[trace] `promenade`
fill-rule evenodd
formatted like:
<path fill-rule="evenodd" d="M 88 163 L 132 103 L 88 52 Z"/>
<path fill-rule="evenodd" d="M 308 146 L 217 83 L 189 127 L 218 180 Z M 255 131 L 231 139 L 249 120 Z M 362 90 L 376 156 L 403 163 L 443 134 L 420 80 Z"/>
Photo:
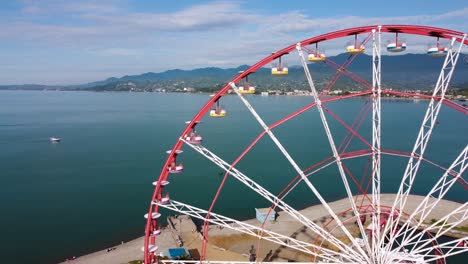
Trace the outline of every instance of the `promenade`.
<path fill-rule="evenodd" d="M 249 253 L 253 246 L 257 250 L 259 259 L 265 261 L 286 261 L 290 260 L 311 262 L 310 256 L 263 240 L 260 246 L 257 238 L 242 234 L 227 228 L 221 229 L 211 225 L 209 232 L 209 242 L 207 248 L 207 259 L 249 261 Z M 195 255 L 201 251 L 202 242 L 193 222 L 189 217 L 180 216 L 172 220 L 173 228 L 164 228 L 156 241 L 160 252 L 171 247 L 177 247 L 177 239 L 181 239 L 184 246 L 191 250 Z M 134 240 L 110 247 L 106 249 L 87 255 L 79 257 L 72 262 L 78 264 L 84 263 L 93 264 L 119 264 L 144 258 L 141 249 L 143 245 L 143 236 Z M 289 215 L 280 211 L 275 222 L 265 224 L 265 228 L 274 232 L 293 237 L 306 242 L 313 242 L 317 237 L 308 229 Z M 321 205 L 316 205 L 300 210 L 302 214 L 322 227 L 331 220 L 327 210 Z M 445 200 L 441 200 L 434 211 L 433 209 L 425 222 L 428 226 L 432 219 L 441 219 L 462 204 Z M 411 214 L 424 198 L 423 196 L 412 195 L 408 197 L 405 212 Z M 345 198 L 328 204 L 336 213 L 349 210 L 349 200 Z M 340 216 L 351 233 L 357 234 L 357 229 L 354 225 L 354 221 L 346 219 L 352 219 L 352 213 L 349 211 Z M 395 196 L 394 194 L 381 194 L 381 204 L 385 206 L 391 206 Z M 454 237 L 468 237 L 467 233 L 455 230 L 447 234 Z M 333 230 L 333 235 L 340 237 L 339 230 L 333 229 L 334 223 L 331 223 L 326 229 Z M 255 218 L 243 222 L 257 226 L 261 225 Z M 468 227 L 468 219 L 458 226 Z M 255 212 L 252 207 L 252 217 Z M 364 205 L 369 203 L 364 200 Z"/>

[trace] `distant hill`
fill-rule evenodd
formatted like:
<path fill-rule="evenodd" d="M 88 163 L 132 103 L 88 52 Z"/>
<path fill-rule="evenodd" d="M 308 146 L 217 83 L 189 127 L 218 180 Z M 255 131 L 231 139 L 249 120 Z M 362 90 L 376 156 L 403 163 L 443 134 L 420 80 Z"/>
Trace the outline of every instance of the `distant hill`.
<path fill-rule="evenodd" d="M 218 89 L 237 75 L 240 70 L 245 70 L 249 65 L 243 65 L 236 68 L 223 69 L 214 67 L 202 68 L 191 70 L 174 69 L 158 73 L 150 72 L 137 75 L 129 75 L 118 78 L 112 77 L 105 80 L 80 85 L 66 86 L 22 85 L 0 86 L 0 89 L 24 89 L 39 90 L 48 89 L 71 90 L 112 91 L 121 91 L 136 90 L 140 91 L 169 90 L 179 90 L 188 87 L 208 92 Z M 444 57 L 438 58 L 430 57 L 424 54 L 407 54 L 398 56 L 382 56 L 382 85 L 398 89 L 430 89 L 435 85 Z M 299 89 L 309 89 L 301 66 L 290 66 L 288 76 L 271 76 L 269 68 L 262 68 L 248 78 L 259 90 L 266 89 L 282 89 L 286 90 Z M 318 89 L 322 89 L 335 71 L 324 63 L 310 63 L 309 67 Z M 356 57 L 348 69 L 371 82 L 371 56 L 363 54 Z M 452 87 L 467 87 L 468 81 L 468 65 L 465 60 L 468 56 L 462 54 L 452 79 Z M 359 88 L 356 83 L 343 75 L 334 88 Z M 350 56 L 346 54 L 329 57 L 332 61 L 341 64 Z"/>

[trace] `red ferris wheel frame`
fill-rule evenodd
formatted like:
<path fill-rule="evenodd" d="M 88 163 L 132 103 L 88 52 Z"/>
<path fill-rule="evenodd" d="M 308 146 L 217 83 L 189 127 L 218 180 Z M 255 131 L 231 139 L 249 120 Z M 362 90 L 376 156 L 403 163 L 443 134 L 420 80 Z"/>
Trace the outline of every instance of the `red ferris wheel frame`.
<path fill-rule="evenodd" d="M 317 43 L 353 35 L 368 33 L 379 28 L 380 32 L 389 33 L 400 33 L 441 38 L 450 39 L 454 38 L 458 42 L 463 41 L 463 45 L 468 45 L 468 40 L 462 38 L 465 33 L 457 31 L 435 27 L 414 25 L 372 25 L 341 30 L 324 34 L 303 40 L 299 42 L 302 47 Z M 178 151 L 182 148 L 184 142 L 180 138 L 190 133 L 217 101 L 233 87 L 228 83 L 215 94 L 199 111 L 192 119 L 183 131 L 173 147 L 163 167 L 153 193 L 151 201 L 162 198 L 162 189 L 161 182 L 166 180 L 169 173 L 167 169 L 176 156 Z M 296 43 L 275 52 L 261 60 L 239 74 L 230 81 L 236 84 L 244 78 L 278 58 L 291 52 L 296 48 Z M 151 234 L 157 227 L 157 220 L 152 219 L 151 215 L 158 210 L 158 205 L 150 203 L 145 231 L 144 248 L 144 259 L 145 263 L 150 263 L 154 257 L 153 253 L 149 252 L 148 246 L 155 243 L 154 238 Z M 316 104 L 312 103 L 271 125 L 271 129 L 315 106 Z M 330 102 L 347 98 L 371 94 L 370 90 L 360 93 L 323 100 L 321 102 Z M 446 100 L 445 104 L 467 115 L 467 109 L 453 102 Z M 266 132 L 262 132 L 240 156 L 233 164 L 237 163 Z M 387 91 L 389 93 L 404 95 L 408 95 L 401 92 Z M 358 134 L 350 128 L 351 129 L 347 129 L 356 135 Z M 363 155 L 359 153 L 356 155 Z"/>

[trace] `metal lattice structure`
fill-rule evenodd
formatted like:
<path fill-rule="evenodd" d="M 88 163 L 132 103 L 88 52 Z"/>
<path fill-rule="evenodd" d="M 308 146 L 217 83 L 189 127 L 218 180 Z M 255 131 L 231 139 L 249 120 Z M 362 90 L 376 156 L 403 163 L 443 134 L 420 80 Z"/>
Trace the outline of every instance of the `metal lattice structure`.
<path fill-rule="evenodd" d="M 262 262 L 259 258 L 253 262 L 228 259 L 210 259 L 207 253 L 210 226 L 215 226 L 257 238 L 259 242 L 265 241 L 289 250 L 310 256 L 311 263 L 445 263 L 447 257 L 468 252 L 468 236 L 457 227 L 468 223 L 468 196 L 461 197 L 461 202 L 442 218 L 429 220 L 431 212 L 437 210 L 449 191 L 457 184 L 468 190 L 468 182 L 462 177 L 468 165 L 467 137 L 461 139 L 461 151 L 448 168 L 426 159 L 425 152 L 438 119 L 441 106 L 449 107 L 467 116 L 468 108 L 446 98 L 448 88 L 463 46 L 468 44 L 467 33 L 433 27 L 405 25 L 379 25 L 346 29 L 321 35 L 304 40 L 273 53 L 239 74 L 217 92 L 190 121 L 173 147 L 157 181 L 153 183 L 155 187 L 147 215 L 144 249 L 144 261 L 148 264 L 158 262 L 159 209 L 163 208 L 201 220 L 204 224 L 201 238 L 202 242 L 200 260 L 189 261 L 159 260 L 163 263 L 245 263 Z M 428 95 L 381 89 L 382 64 L 381 57 L 382 35 L 395 33 L 434 37 L 450 40 L 432 95 Z M 289 53 L 297 53 L 299 61 L 303 68 L 312 97 L 312 102 L 271 124 L 267 124 L 238 86 L 243 79 L 275 60 Z M 237 158 L 231 164 L 193 138 L 196 126 L 231 88 L 256 121 L 262 130 Z M 228 176 L 232 177 L 296 222 L 300 224 L 315 237 L 308 242 L 267 228 L 265 222 L 258 226 L 212 212 Z M 176 170 L 175 161 L 183 145 L 188 147 L 223 170 L 225 175 L 209 208 L 204 209 L 171 199 L 163 195 L 171 170 Z M 359 48 L 371 41 L 372 51 L 372 83 L 347 69 L 349 65 L 361 51 L 357 50 L 341 65 L 324 58 L 317 58 L 336 71 L 322 93 L 318 92 L 307 63 L 308 46 L 336 39 L 359 35 L 365 36 Z M 381 94 L 413 96 L 430 100 L 411 153 L 382 148 L 381 138 L 386 136 L 380 124 L 385 123 L 381 114 L 385 109 L 381 104 Z M 272 130 L 277 127 L 313 108 L 317 110 L 332 156 L 317 162 L 307 169 L 301 168 Z M 235 167 L 264 136 L 268 136 L 297 174 L 296 178 L 288 184 L 280 194 L 276 195 Z M 397 191 L 391 204 L 383 204 L 381 190 L 381 161 L 383 155 L 401 157 L 408 160 Z M 336 211 L 310 176 L 322 170 L 336 166 L 348 205 L 347 211 Z M 329 222 L 320 224 L 285 202 L 284 198 L 301 183 L 305 184 L 330 218 Z M 414 210 L 407 212 L 407 206 L 421 163 L 428 163 L 444 171 L 430 191 L 421 198 Z M 328 103 L 356 97 L 366 97 L 371 103 L 369 108 L 363 108 L 351 126 L 343 121 L 327 107 Z M 357 182 L 343 161 L 367 156 L 370 170 L 368 184 L 370 191 L 361 183 Z M 343 74 L 365 88 L 362 92 L 334 97 L 324 97 Z M 337 138 L 333 136 L 329 123 L 330 118 L 342 125 L 351 139 L 343 140 L 348 145 L 336 144 Z M 372 129 L 370 141 L 361 135 L 358 131 L 370 109 Z M 345 151 L 352 138 L 356 138 L 367 147 L 361 150 Z M 451 232 L 457 233 L 458 238 L 449 240 L 441 238 Z M 364 223 L 366 218 L 371 220 L 367 227 Z M 346 217 L 348 211 L 352 216 Z"/>

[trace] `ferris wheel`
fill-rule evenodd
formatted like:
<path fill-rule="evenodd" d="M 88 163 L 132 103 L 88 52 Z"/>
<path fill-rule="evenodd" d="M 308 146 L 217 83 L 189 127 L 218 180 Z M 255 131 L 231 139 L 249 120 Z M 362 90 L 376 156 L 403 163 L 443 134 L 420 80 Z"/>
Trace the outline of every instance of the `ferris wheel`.
<path fill-rule="evenodd" d="M 153 184 L 155 188 L 146 217 L 144 252 L 144 263 L 168 262 L 196 263 L 200 262 L 218 263 L 279 262 L 284 261 L 334 263 L 445 263 L 450 257 L 468 252 L 468 237 L 463 227 L 468 226 L 468 182 L 463 176 L 468 164 L 468 150 L 466 133 L 459 141 L 457 153 L 448 167 L 426 158 L 426 150 L 430 143 L 433 132 L 438 129 L 441 107 L 452 108 L 451 114 L 466 116 L 468 108 L 445 97 L 463 46 L 468 44 L 466 33 L 434 27 L 406 25 L 384 25 L 352 28 L 328 33 L 304 40 L 275 52 L 241 72 L 209 99 L 188 123 L 171 150 L 158 178 Z M 437 48 L 430 47 L 426 53 L 430 56 L 446 56 L 431 94 L 414 93 L 381 88 L 382 65 L 381 57 L 383 45 L 389 53 L 403 52 L 411 45 L 410 41 L 399 39 L 401 35 L 417 35 L 437 40 Z M 311 95 L 310 103 L 298 109 L 291 109 L 287 115 L 274 122 L 268 123 L 250 101 L 255 90 L 248 78 L 265 66 L 272 65 L 271 78 L 281 78 L 291 72 L 282 60 L 285 55 L 295 56 L 303 69 Z M 231 163 L 204 144 L 211 139 L 204 136 L 202 118 L 231 118 L 228 107 L 220 107 L 220 101 L 231 89 L 261 128 L 260 134 L 246 131 L 241 135 L 251 140 Z M 385 111 L 385 104 L 380 103 L 382 95 L 415 97 L 427 99 L 428 107 L 417 121 L 420 125 L 410 150 L 388 149 L 380 143 L 387 135 L 381 128 L 381 113 Z M 204 224 L 198 238 L 199 260 L 160 260 L 161 208 L 200 220 Z M 177 201 L 178 189 L 171 189 L 171 177 L 182 177 L 190 168 L 182 165 L 185 154 L 182 149 L 198 154 L 222 171 L 223 178 L 206 208 L 195 207 L 190 201 Z M 331 156 L 320 160 L 311 160 L 307 169 L 300 165 L 276 134 L 276 128 L 288 125 L 289 121 L 313 109 L 320 121 L 315 128 L 321 131 Z M 238 165 L 262 138 L 269 138 L 274 148 L 280 152 L 297 176 L 282 188 L 281 192 L 275 193 L 240 169 Z M 243 221 L 215 212 L 222 204 L 217 204 L 228 178 L 244 186 L 272 206 L 256 212 L 263 216 L 261 222 Z M 230 252 L 209 255 L 214 245 L 210 241 L 210 234 L 217 228 L 229 234 L 243 234 L 258 241 L 246 255 Z M 395 194 L 382 194 L 381 160 L 385 155 L 404 159 L 405 167 L 399 175 Z M 301 183 L 319 203 L 315 212 L 323 214 L 321 220 L 314 219 L 308 212 L 296 208 L 284 198 Z M 324 192 L 313 176 L 322 170 L 334 168 L 340 180 L 329 184 L 340 185 L 343 198 L 339 204 L 325 198 Z M 366 99 L 364 105 L 352 123 L 342 119 L 327 106 L 331 103 L 358 97 Z M 423 195 L 414 196 L 415 183 L 422 164 L 430 164 L 441 173 Z M 349 57 L 341 64 L 332 61 L 318 48 L 335 39 L 351 40 L 343 50 Z M 372 50 L 372 58 L 369 62 L 372 69 L 372 81 L 366 80 L 348 69 L 352 61 L 367 50 Z M 319 94 L 308 63 L 324 63 L 333 69 L 334 73 Z M 359 92 L 333 97 L 328 96 L 340 76 L 347 76 L 363 88 Z M 365 157 L 368 163 L 361 179 L 355 178 L 344 162 Z M 274 220 L 278 212 L 290 226 L 297 225 L 302 227 L 300 234 L 292 234 Z M 446 195 L 455 186 L 465 191 L 459 199 L 461 203 L 446 202 Z M 340 138 L 332 133 L 331 119 L 346 131 L 346 138 Z M 352 139 L 362 142 L 365 147 L 357 150 L 346 150 Z M 298 258 L 273 258 L 278 248 Z M 371 131 L 367 133 L 360 132 L 360 127 L 365 120 L 370 122 Z M 439 39 L 447 39 L 451 43 L 445 47 L 439 46 Z M 204 192 L 194 192 L 192 196 L 209 195 Z M 234 239 L 227 239 L 224 244 L 235 243 Z M 382 44 L 382 37 L 389 40 L 387 45 Z M 448 234 L 455 234 L 453 239 L 445 239 Z M 437 211 L 439 218 L 432 217 Z M 249 203 L 246 208 L 253 209 Z"/>

